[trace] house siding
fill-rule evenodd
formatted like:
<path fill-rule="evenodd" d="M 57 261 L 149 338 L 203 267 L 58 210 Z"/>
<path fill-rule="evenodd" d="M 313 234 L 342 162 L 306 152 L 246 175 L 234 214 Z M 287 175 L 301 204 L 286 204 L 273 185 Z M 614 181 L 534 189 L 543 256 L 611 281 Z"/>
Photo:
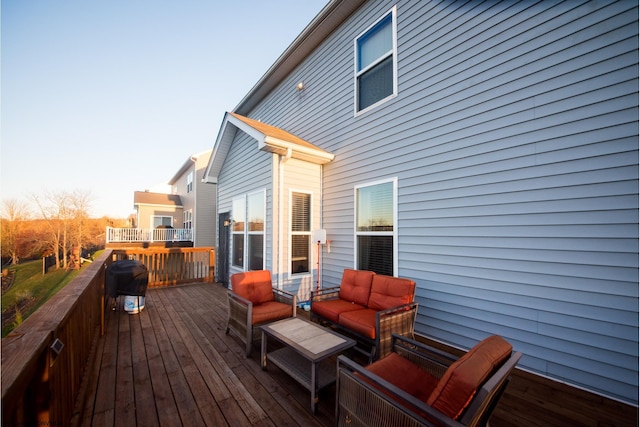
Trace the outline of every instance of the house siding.
<path fill-rule="evenodd" d="M 218 212 L 230 212 L 233 220 L 235 214 L 232 210 L 232 202 L 234 198 L 261 190 L 266 190 L 266 205 L 271 207 L 273 194 L 272 165 L 271 167 L 272 154 L 264 152 L 258 150 L 258 143 L 252 138 L 243 132 L 238 130 L 232 143 L 225 162 L 219 174 L 219 182 L 224 184 L 218 184 Z M 272 234 L 273 226 L 272 222 L 273 212 L 267 208 L 265 223 L 266 232 L 264 244 L 266 252 L 264 261 L 266 269 L 272 270 L 273 242 Z M 230 274 L 242 271 L 231 264 L 231 249 L 228 253 Z"/>
<path fill-rule="evenodd" d="M 408 1 L 371 1 L 360 8 L 248 115 L 282 128 L 336 155 L 335 160 L 323 167 L 322 225 L 331 241 L 331 252 L 323 251 L 322 277 L 323 287 L 338 285 L 344 268 L 354 268 L 354 185 L 392 177 L 398 178 L 398 273 L 416 280 L 419 309 L 416 331 L 457 346 L 468 348 L 489 334 L 501 334 L 524 354 L 520 367 L 636 404 L 638 395 L 638 2 L 440 2 Z M 396 4 L 397 8 L 398 96 L 354 118 L 353 39 Z M 306 82 L 303 92 L 294 90 L 299 80 Z M 252 149 L 243 161 L 257 156 Z"/>
<path fill-rule="evenodd" d="M 284 289 L 290 292 L 296 293 L 298 301 L 308 301 L 310 297 L 310 291 L 316 287 L 317 273 L 317 244 L 311 243 L 309 257 L 309 264 L 310 274 L 301 276 L 291 275 L 289 238 L 291 230 L 291 211 L 290 198 L 291 192 L 299 192 L 311 194 L 311 231 L 322 228 L 321 221 L 321 166 L 294 159 L 290 159 L 285 162 L 284 177 L 284 193 L 285 207 L 283 219 L 284 225 L 284 233 L 287 237 L 287 244 L 283 245 Z"/>
<path fill-rule="evenodd" d="M 214 247 L 216 240 L 216 230 L 217 222 L 215 213 L 216 211 L 216 186 L 203 182 L 204 173 L 208 163 L 210 154 L 208 152 L 207 155 L 199 156 L 196 161 L 195 166 L 194 187 L 196 191 L 195 196 L 197 199 L 197 206 L 194 211 L 196 232 L 194 245 L 197 247 Z"/>

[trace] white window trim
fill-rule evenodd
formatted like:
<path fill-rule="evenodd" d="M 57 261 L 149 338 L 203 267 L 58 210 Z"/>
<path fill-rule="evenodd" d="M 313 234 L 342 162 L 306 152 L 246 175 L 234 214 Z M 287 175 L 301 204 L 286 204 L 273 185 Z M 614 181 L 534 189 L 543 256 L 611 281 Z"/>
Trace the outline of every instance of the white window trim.
<path fill-rule="evenodd" d="M 380 105 L 394 98 L 398 95 L 398 75 L 397 42 L 397 6 L 393 6 L 389 11 L 384 14 L 354 39 L 354 117 L 357 117 L 376 108 Z M 358 72 L 358 40 L 389 15 L 390 12 L 392 16 L 392 46 L 393 68 L 393 93 L 362 110 L 358 110 L 358 76 L 369 69 L 370 67 L 365 68 L 360 72 Z"/>
<path fill-rule="evenodd" d="M 313 243 L 309 237 L 309 271 L 304 273 L 299 273 L 295 274 L 291 271 L 292 259 L 292 235 L 294 234 L 292 231 L 293 214 L 292 209 L 292 201 L 293 193 L 308 194 L 310 197 L 310 228 L 309 232 L 296 232 L 295 235 L 307 235 L 311 236 L 313 228 L 313 192 L 302 190 L 289 189 L 289 216 L 288 239 L 289 248 L 288 251 L 288 279 L 307 277 L 313 274 L 315 258 L 314 257 Z"/>
<path fill-rule="evenodd" d="M 150 228 L 155 228 L 154 222 L 155 224 L 155 218 L 171 218 L 171 226 L 173 227 L 174 220 L 175 220 L 174 216 L 170 215 L 158 215 L 152 214 L 150 218 Z"/>
<path fill-rule="evenodd" d="M 267 226 L 266 217 L 266 189 L 255 191 L 243 194 L 236 197 L 232 198 L 232 204 L 231 217 L 233 221 L 240 217 L 238 213 L 233 211 L 233 201 L 240 199 L 244 199 L 244 211 L 241 216 L 242 216 L 244 222 L 243 239 L 244 250 L 243 257 L 243 264 L 241 268 L 233 264 L 233 252 L 234 254 L 233 238 L 234 234 L 240 234 L 240 232 L 235 232 L 231 229 L 230 256 L 231 257 L 229 265 L 230 269 L 236 271 L 249 271 L 248 269 L 249 235 L 263 235 L 263 249 L 262 258 L 263 262 L 262 269 L 265 269 L 266 255 L 266 230 Z M 264 227 L 262 231 L 249 231 L 249 221 L 248 217 L 249 205 L 249 199 L 251 195 L 261 194 L 263 199 L 263 211 Z"/>
<path fill-rule="evenodd" d="M 372 235 L 379 236 L 393 236 L 393 275 L 398 277 L 398 192 L 398 177 L 394 177 L 360 184 L 354 186 L 354 215 L 353 219 L 354 241 L 353 239 L 354 247 L 353 269 L 358 269 L 358 236 Z M 389 232 L 359 232 L 357 229 L 357 215 L 358 211 L 357 200 L 357 193 L 358 189 L 382 184 L 393 182 L 393 231 Z"/>

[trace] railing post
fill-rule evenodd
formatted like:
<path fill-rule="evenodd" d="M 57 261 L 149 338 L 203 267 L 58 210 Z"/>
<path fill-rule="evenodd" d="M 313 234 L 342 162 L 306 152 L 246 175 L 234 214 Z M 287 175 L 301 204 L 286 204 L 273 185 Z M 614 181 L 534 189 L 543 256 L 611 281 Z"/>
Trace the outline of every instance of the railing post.
<path fill-rule="evenodd" d="M 208 278 L 209 282 L 213 283 L 215 279 L 214 280 L 215 270 L 215 250 L 212 249 L 209 253 L 209 274 Z"/>

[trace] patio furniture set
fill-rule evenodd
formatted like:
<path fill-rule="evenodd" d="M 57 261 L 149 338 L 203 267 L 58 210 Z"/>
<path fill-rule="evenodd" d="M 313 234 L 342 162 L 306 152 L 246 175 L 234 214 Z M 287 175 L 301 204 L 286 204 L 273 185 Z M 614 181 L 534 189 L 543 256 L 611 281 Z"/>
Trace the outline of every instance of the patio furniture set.
<path fill-rule="evenodd" d="M 342 426 L 412 426 L 431 425 L 468 426 L 485 425 L 508 383 L 511 373 L 523 354 L 514 351 L 508 342 L 496 335 L 485 338 L 459 359 L 415 340 L 413 328 L 418 304 L 414 302 L 415 282 L 409 279 L 380 275 L 367 271 L 345 269 L 340 287 L 314 291 L 311 296 L 311 322 L 296 316 L 296 295 L 273 287 L 270 272 L 265 270 L 240 273 L 231 276 L 231 287 L 228 291 L 229 311 L 226 333 L 232 332 L 245 344 L 246 357 L 250 356 L 254 337 L 261 335 L 261 367 L 266 370 L 268 362 L 278 367 L 311 392 L 310 411 L 315 414 L 318 401 L 318 390 L 336 382 L 336 424 Z M 368 363 L 361 365 L 343 353 L 354 350 L 368 356 Z M 269 340 L 277 342 L 276 346 L 268 346 Z"/>

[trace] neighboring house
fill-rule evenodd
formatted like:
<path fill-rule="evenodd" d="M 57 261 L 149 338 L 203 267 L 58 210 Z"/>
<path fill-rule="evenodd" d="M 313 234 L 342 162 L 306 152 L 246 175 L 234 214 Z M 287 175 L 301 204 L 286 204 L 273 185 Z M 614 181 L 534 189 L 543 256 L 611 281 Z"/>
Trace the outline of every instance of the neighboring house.
<path fill-rule="evenodd" d="M 215 213 L 215 186 L 204 184 L 202 180 L 205 169 L 210 159 L 212 149 L 190 156 L 174 176 L 168 183 L 172 188 L 172 193 L 179 196 L 182 203 L 181 217 L 176 222 L 176 228 L 193 229 L 193 237 L 194 247 L 215 246 L 215 234 L 216 230 Z"/>
<path fill-rule="evenodd" d="M 219 278 L 243 270 L 270 269 L 277 285 L 306 299 L 313 286 L 338 286 L 344 268 L 360 268 L 410 278 L 417 282 L 416 299 L 420 305 L 416 331 L 455 346 L 468 347 L 490 334 L 503 335 L 525 354 L 520 367 L 638 405 L 638 2 L 469 2 L 409 0 L 337 1 L 330 2 L 223 121 L 204 180 L 217 184 L 218 252 L 227 265 L 217 264 Z"/>
<path fill-rule="evenodd" d="M 168 183 L 172 193 L 141 191 L 134 192 L 135 219 L 131 221 L 131 228 L 117 228 L 107 227 L 107 246 L 118 247 L 124 244 L 129 245 L 147 244 L 151 242 L 173 246 L 214 247 L 216 242 L 215 203 L 216 187 L 203 182 L 204 171 L 210 159 L 212 148 L 189 157 Z"/>
<path fill-rule="evenodd" d="M 136 228 L 141 229 L 155 229 L 159 227 L 164 227 L 181 228 L 181 223 L 183 212 L 183 204 L 179 195 L 173 194 L 167 194 L 144 191 L 136 191 L 134 194 L 134 207 L 136 211 Z"/>

